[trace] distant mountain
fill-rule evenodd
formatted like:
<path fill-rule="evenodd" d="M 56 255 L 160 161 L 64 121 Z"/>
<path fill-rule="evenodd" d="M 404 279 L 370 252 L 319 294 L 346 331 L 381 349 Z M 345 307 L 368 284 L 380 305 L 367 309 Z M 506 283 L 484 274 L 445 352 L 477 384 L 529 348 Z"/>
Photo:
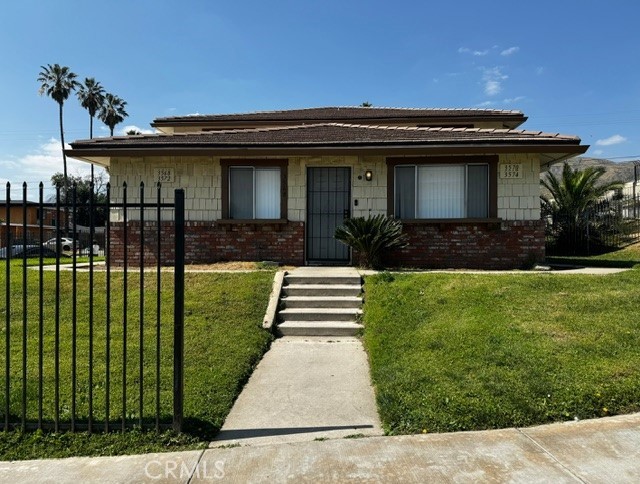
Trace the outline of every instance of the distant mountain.
<path fill-rule="evenodd" d="M 606 172 L 601 179 L 602 183 L 607 183 L 617 181 L 626 183 L 634 180 L 634 165 L 632 161 L 616 162 L 606 159 L 593 158 L 587 157 L 576 157 L 567 161 L 570 166 L 575 169 L 579 169 L 594 166 L 596 167 L 601 166 L 605 168 Z M 557 176 L 562 172 L 563 163 L 557 163 L 548 170 Z M 638 173 L 640 177 L 640 168 L 638 168 Z"/>

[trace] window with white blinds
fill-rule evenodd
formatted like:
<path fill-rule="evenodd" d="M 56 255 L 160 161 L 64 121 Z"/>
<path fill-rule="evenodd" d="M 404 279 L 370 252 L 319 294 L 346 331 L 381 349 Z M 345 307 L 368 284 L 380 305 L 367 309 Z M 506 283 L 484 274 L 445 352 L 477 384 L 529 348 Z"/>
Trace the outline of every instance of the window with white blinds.
<path fill-rule="evenodd" d="M 233 219 L 280 219 L 281 187 L 281 173 L 280 168 L 274 167 L 229 167 L 229 216 Z"/>
<path fill-rule="evenodd" d="M 440 219 L 463 218 L 487 218 L 489 213 L 489 168 L 487 164 L 459 164 L 457 165 L 403 165 L 395 167 L 395 197 L 394 204 L 396 217 L 403 219 Z"/>

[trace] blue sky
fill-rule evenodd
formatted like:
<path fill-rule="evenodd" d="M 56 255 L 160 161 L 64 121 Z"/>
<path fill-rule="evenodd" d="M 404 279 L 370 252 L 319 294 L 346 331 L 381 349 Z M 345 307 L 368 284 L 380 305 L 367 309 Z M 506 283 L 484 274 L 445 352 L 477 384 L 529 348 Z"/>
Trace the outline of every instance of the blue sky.
<path fill-rule="evenodd" d="M 616 159 L 640 158 L 640 34 L 637 26 L 640 4 L 627 0 L 592 1 L 588 0 L 459 2 L 328 0 L 263 1 L 138 0 L 99 2 L 67 0 L 4 2 L 0 22 L 0 182 L 48 181 L 52 173 L 62 170 L 56 102 L 38 95 L 37 77 L 41 65 L 57 63 L 68 66 L 81 77 L 96 77 L 107 90 L 127 100 L 129 116 L 116 130 L 116 135 L 132 125 L 147 131 L 154 117 L 177 115 L 236 112 L 334 105 L 356 105 L 368 100 L 376 106 L 411 107 L 483 107 L 522 110 L 529 118 L 523 128 L 578 135 L 591 147 L 586 155 Z M 73 97 L 65 105 L 65 140 L 88 138 L 88 114 Z M 87 174 L 87 165 L 70 161 L 70 173 Z M 93 131 L 99 136 L 109 135 L 99 121 Z"/>

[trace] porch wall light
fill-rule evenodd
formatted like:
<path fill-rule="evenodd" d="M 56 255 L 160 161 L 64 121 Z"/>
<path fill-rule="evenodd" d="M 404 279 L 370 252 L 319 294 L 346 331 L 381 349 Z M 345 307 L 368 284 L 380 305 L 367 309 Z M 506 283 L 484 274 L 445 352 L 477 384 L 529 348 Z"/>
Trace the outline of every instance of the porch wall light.
<path fill-rule="evenodd" d="M 373 174 L 371 170 L 366 170 L 365 175 L 366 182 L 367 181 L 371 181 L 373 177 Z"/>

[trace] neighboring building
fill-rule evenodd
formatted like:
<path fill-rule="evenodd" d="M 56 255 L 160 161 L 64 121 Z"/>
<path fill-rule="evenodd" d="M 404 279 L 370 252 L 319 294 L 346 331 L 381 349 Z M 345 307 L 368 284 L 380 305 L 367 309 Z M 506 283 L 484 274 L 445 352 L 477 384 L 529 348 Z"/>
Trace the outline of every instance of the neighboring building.
<path fill-rule="evenodd" d="M 520 111 L 476 109 L 417 109 L 361 107 L 329 107 L 255 113 L 158 118 L 152 124 L 160 134 L 79 140 L 72 144 L 66 155 L 109 168 L 112 198 L 121 198 L 123 181 L 133 188 L 143 181 L 147 187 L 162 181 L 162 196 L 169 198 L 176 187 L 186 190 L 187 262 L 207 262 L 223 260 L 273 260 L 289 264 L 350 264 L 350 251 L 332 236 L 344 218 L 384 213 L 401 219 L 410 240 L 409 247 L 392 255 L 393 264 L 405 266 L 451 268 L 514 268 L 544 259 L 544 226 L 540 219 L 539 174 L 550 165 L 588 150 L 577 137 L 516 129 L 527 119 Z M 119 235 L 122 222 L 115 218 L 113 234 Z M 170 231 L 173 222 L 166 220 L 163 226 Z M 135 198 L 135 190 L 130 190 L 129 199 Z M 156 196 L 149 189 L 148 201 Z"/>
<path fill-rule="evenodd" d="M 0 200 L 0 247 L 6 246 L 8 228 L 12 243 L 16 241 L 23 242 L 23 238 L 24 224 L 26 219 L 26 230 L 28 242 L 38 240 L 41 220 L 47 236 L 55 229 L 56 215 L 55 209 L 49 207 L 45 207 L 41 210 L 37 202 L 25 201 L 24 206 L 22 201 L 9 201 L 9 208 L 8 212 L 6 200 Z M 9 219 L 9 225 L 6 224 Z M 24 216 L 26 210 L 26 218 Z"/>

